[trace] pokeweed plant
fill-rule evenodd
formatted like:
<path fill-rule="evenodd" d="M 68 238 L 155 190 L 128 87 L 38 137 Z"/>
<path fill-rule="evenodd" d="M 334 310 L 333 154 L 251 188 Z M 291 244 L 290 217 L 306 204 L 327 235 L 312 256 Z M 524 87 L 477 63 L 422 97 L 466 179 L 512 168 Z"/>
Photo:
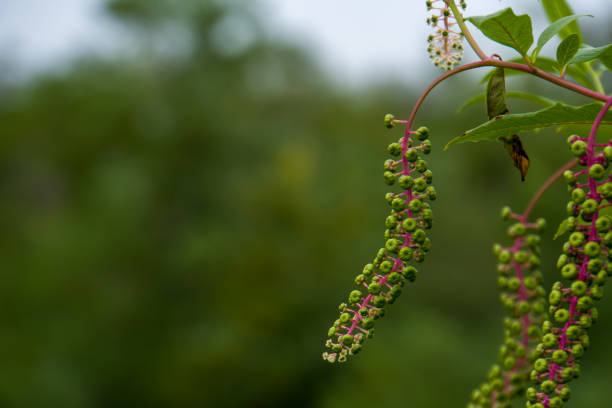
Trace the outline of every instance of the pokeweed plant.
<path fill-rule="evenodd" d="M 342 362 L 361 351 L 365 340 L 372 337 L 375 324 L 401 293 L 406 282 L 414 282 L 418 272 L 415 265 L 423 261 L 432 247 L 427 234 L 433 223 L 431 203 L 438 196 L 432 184 L 433 174 L 423 156 L 431 152 L 428 128 L 413 129 L 416 116 L 427 95 L 445 79 L 468 70 L 484 67 L 494 68 L 485 76 L 486 90 L 466 102 L 465 106 L 484 102 L 490 120 L 450 140 L 443 149 L 465 142 L 498 141 L 506 148 L 524 181 L 530 162 L 518 134 L 546 127 L 557 127 L 558 132 L 568 135 L 567 143 L 573 159 L 559 169 L 541 186 L 522 213 L 516 213 L 506 206 L 502 210 L 502 219 L 514 222 L 507 231 L 511 241 L 507 247 L 496 244 L 492 250 L 498 261 L 497 268 L 501 302 L 507 312 L 504 321 L 504 341 L 500 348 L 499 361 L 491 367 L 484 383 L 472 392 L 467 408 L 510 407 L 516 399 L 524 399 L 530 408 L 558 408 L 565 405 L 571 394 L 569 383 L 581 374 L 580 358 L 589 346 L 588 330 L 599 317 L 594 304 L 603 297 L 605 281 L 612 273 L 612 219 L 610 211 L 612 207 L 612 140 L 608 139 L 612 134 L 612 97 L 606 94 L 601 79 L 603 73 L 612 69 L 612 44 L 595 47 L 583 43 L 578 20 L 594 16 L 575 15 L 566 0 L 540 0 L 551 24 L 541 32 L 535 44 L 530 15 L 516 15 L 510 7 L 490 15 L 464 18 L 461 11 L 468 5 L 462 0 L 426 1 L 427 22 L 432 28 L 427 50 L 434 65 L 446 71 L 424 90 L 414 105 L 407 120 L 396 119 L 391 113 L 384 117 L 386 128 L 403 127 L 403 136 L 387 147 L 391 158 L 384 162 L 384 182 L 397 188 L 385 196 L 391 210 L 385 221 L 384 246 L 354 279 L 356 287 L 339 307 L 339 316 L 329 329 L 323 358 L 331 363 Z M 568 218 L 560 223 L 555 238 L 569 233 L 557 263 L 562 278 L 546 291 L 540 269 L 539 233 L 547 224 L 543 219 L 531 220 L 531 213 L 540 198 L 554 182 L 562 177 L 568 185 L 570 200 L 567 206 Z M 592 99 L 591 104 L 572 106 L 540 95 L 506 90 L 505 76 L 512 74 L 528 74 Z M 486 54 L 470 34 L 467 21 L 493 41 L 516 50 L 517 58 L 505 62 L 498 54 Z M 509 113 L 506 101 L 510 96 L 544 105 L 544 109 L 523 113 Z M 539 56 L 543 48 L 555 35 L 561 38 L 554 58 Z M 461 65 L 465 40 L 480 60 Z"/>

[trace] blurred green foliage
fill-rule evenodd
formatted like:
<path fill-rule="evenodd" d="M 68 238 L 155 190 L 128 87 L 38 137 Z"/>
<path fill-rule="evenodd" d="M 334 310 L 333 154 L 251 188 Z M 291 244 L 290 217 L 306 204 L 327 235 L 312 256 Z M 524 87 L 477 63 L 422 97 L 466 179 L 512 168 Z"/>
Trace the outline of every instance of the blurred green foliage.
<path fill-rule="evenodd" d="M 453 116 L 462 98 L 481 92 L 477 79 L 452 79 L 428 100 L 418 121 L 431 127 L 435 149 L 430 160 L 440 197 L 434 208 L 433 252 L 417 280 L 393 307 L 362 355 L 343 366 L 331 366 L 320 359 L 326 332 L 355 275 L 381 245 L 386 206 L 381 172 L 387 144 L 401 136 L 400 130 L 384 131 L 381 120 L 385 112 L 405 113 L 417 94 L 389 80 L 358 90 L 336 89 L 305 53 L 264 36 L 252 6 L 194 1 L 114 0 L 108 8 L 139 39 L 132 55 L 102 59 L 81 59 L 64 72 L 45 74 L 18 85 L 3 85 L 0 106 L 0 254 L 2 260 L 0 354 L 0 405 L 6 407 L 301 407 L 397 406 L 434 407 L 462 406 L 495 357 L 502 330 L 491 244 L 503 237 L 504 225 L 496 216 L 504 203 L 519 209 L 551 172 L 568 159 L 563 136 L 548 133 L 524 138 L 533 165 L 524 184 L 498 144 L 461 145 L 444 153 L 440 149 L 450 138 L 485 119 L 484 109 Z M 605 351 L 605 339 L 612 331 L 609 300 L 601 302 L 603 322 L 593 330 L 593 348 L 584 359 L 584 376 L 575 389 L 575 406 L 603 407 L 611 355 Z M 549 219 L 551 237 L 565 207 L 565 188 L 558 184 L 535 210 Z M 550 283 L 555 278 L 554 263 L 560 242 L 545 244 L 544 272 Z"/>

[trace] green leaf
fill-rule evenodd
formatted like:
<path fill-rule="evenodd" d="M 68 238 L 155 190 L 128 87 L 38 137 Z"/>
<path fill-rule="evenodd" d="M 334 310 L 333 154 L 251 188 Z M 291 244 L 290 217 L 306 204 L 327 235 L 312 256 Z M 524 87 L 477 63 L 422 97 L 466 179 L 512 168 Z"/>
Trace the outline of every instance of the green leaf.
<path fill-rule="evenodd" d="M 545 10 L 550 22 L 555 22 L 561 18 L 573 15 L 573 11 L 565 0 L 542 0 L 542 5 Z M 577 34 L 582 41 L 582 36 L 578 22 L 575 20 L 564 26 L 559 32 L 559 36 L 563 39 L 572 34 Z"/>
<path fill-rule="evenodd" d="M 591 89 L 593 88 L 593 83 L 583 70 L 575 66 L 569 65 L 566 70 L 566 75 L 568 75 L 575 79 L 580 84 Z M 558 71 L 557 62 L 551 58 L 541 57 L 536 60 L 534 65 L 544 71 L 553 73 Z M 506 69 L 505 77 L 526 74 L 526 72 L 522 71 Z M 482 80 L 482 82 L 487 82 L 495 70 L 493 70 L 485 75 Z M 522 58 L 511 59 L 510 62 L 523 63 L 525 62 Z"/>
<path fill-rule="evenodd" d="M 572 34 L 565 38 L 559 45 L 556 53 L 557 57 L 557 61 L 560 67 L 564 68 L 569 63 L 579 50 L 580 42 L 578 35 Z"/>
<path fill-rule="evenodd" d="M 493 75 L 488 82 L 486 95 L 487 113 L 489 120 L 497 116 L 506 114 L 509 110 L 507 106 L 505 93 L 506 93 L 504 70 L 503 68 L 496 68 Z"/>
<path fill-rule="evenodd" d="M 612 66 L 612 43 L 604 46 L 595 48 L 587 45 L 579 49 L 576 55 L 571 61 L 571 63 L 586 62 L 598 59 L 610 70 Z"/>
<path fill-rule="evenodd" d="M 565 27 L 579 18 L 587 16 L 592 17 L 592 15 L 571 15 L 560 18 L 547 27 L 540 35 L 537 42 L 537 45 L 533 52 L 535 56 L 536 56 L 545 44 Z"/>
<path fill-rule="evenodd" d="M 526 14 L 518 16 L 515 15 L 511 8 L 507 8 L 497 13 L 485 16 L 477 16 L 467 18 L 471 22 L 489 38 L 497 42 L 517 50 L 520 54 L 525 56 L 530 47 L 533 43 L 532 25 L 530 17 Z"/>
<path fill-rule="evenodd" d="M 546 107 L 554 105 L 555 101 L 551 99 L 537 95 L 519 91 L 506 91 L 506 97 L 510 99 L 520 99 L 540 105 Z M 474 96 L 466 101 L 457 111 L 458 114 L 469 107 L 482 103 L 486 102 L 486 93 L 482 93 Z"/>
<path fill-rule="evenodd" d="M 553 240 L 555 240 L 559 237 L 563 235 L 572 227 L 572 223 L 569 222 L 567 218 L 560 223 L 560 224 L 553 238 Z"/>
<path fill-rule="evenodd" d="M 509 134 L 516 134 L 535 130 L 541 128 L 553 126 L 572 125 L 587 125 L 592 123 L 601 110 L 602 106 L 600 103 L 596 102 L 578 107 L 571 106 L 558 102 L 552 106 L 535 112 L 516 114 L 509 114 L 495 118 L 451 140 L 444 148 L 444 150 L 455 144 L 470 142 L 477 142 L 485 140 L 494 141 Z M 604 126 L 612 125 L 612 112 L 608 112 L 604 117 L 602 124 Z"/>

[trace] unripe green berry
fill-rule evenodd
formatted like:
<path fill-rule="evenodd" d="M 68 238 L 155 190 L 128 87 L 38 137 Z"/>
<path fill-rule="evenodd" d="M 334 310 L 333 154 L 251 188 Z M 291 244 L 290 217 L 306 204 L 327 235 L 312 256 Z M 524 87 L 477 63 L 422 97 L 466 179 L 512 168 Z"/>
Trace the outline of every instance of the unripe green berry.
<path fill-rule="evenodd" d="M 600 186 L 600 191 L 602 195 L 606 198 L 612 198 L 612 185 L 611 181 Z"/>
<path fill-rule="evenodd" d="M 534 362 L 534 368 L 537 372 L 542 373 L 548 370 L 548 363 L 546 359 L 542 358 L 538 359 Z"/>
<path fill-rule="evenodd" d="M 550 380 L 546 380 L 541 383 L 541 388 L 543 392 L 549 394 L 553 392 L 556 386 L 556 383 Z"/>
<path fill-rule="evenodd" d="M 552 305 L 558 305 L 562 299 L 562 294 L 560 291 L 556 290 L 552 290 L 549 295 L 549 303 Z"/>
<path fill-rule="evenodd" d="M 522 264 L 526 262 L 527 262 L 528 258 L 527 252 L 520 250 L 514 254 L 514 260 L 518 263 Z"/>
<path fill-rule="evenodd" d="M 412 259 L 413 253 L 412 249 L 409 247 L 404 247 L 400 249 L 399 254 L 400 258 L 405 261 L 410 261 L 408 260 Z"/>
<path fill-rule="evenodd" d="M 569 400 L 571 396 L 571 391 L 569 387 L 565 386 L 563 386 L 559 392 L 559 397 L 563 399 L 565 401 Z"/>
<path fill-rule="evenodd" d="M 401 188 L 408 190 L 412 187 L 414 183 L 413 178 L 407 175 L 403 175 L 399 177 L 398 182 Z"/>
<path fill-rule="evenodd" d="M 573 356 L 578 358 L 582 356 L 584 353 L 584 348 L 582 344 L 576 344 L 571 347 L 571 352 Z"/>
<path fill-rule="evenodd" d="M 569 312 L 565 309 L 558 309 L 554 314 L 554 318 L 557 323 L 565 323 L 569 318 Z"/>
<path fill-rule="evenodd" d="M 385 183 L 389 185 L 393 185 L 395 182 L 395 174 L 389 171 L 385 171 L 387 172 L 384 172 L 384 179 Z"/>
<path fill-rule="evenodd" d="M 595 225 L 598 232 L 605 232 L 609 231 L 611 226 L 612 226 L 612 222 L 609 216 L 600 216 L 597 220 Z"/>
<path fill-rule="evenodd" d="M 585 214 L 592 214 L 596 212 L 598 208 L 598 202 L 593 199 L 586 199 L 582 205 L 582 212 Z"/>
<path fill-rule="evenodd" d="M 396 239 L 389 239 L 388 241 L 387 239 L 385 246 L 388 251 L 393 252 L 397 252 L 400 245 L 400 241 Z"/>
<path fill-rule="evenodd" d="M 429 129 L 426 127 L 419 127 L 416 132 L 416 135 L 419 140 L 424 140 L 428 138 L 429 136 Z"/>
<path fill-rule="evenodd" d="M 576 231 L 571 234 L 568 241 L 572 247 L 576 248 L 581 247 L 584 242 L 585 237 L 583 233 Z"/>
<path fill-rule="evenodd" d="M 362 292 L 358 290 L 353 290 L 349 295 L 349 303 L 354 304 L 352 303 L 356 303 L 360 301 L 362 296 Z M 361 285 L 365 283 L 366 277 L 363 275 L 358 275 L 358 276 L 355 281 L 356 284 Z"/>
<path fill-rule="evenodd" d="M 600 252 L 600 245 L 596 242 L 591 241 L 593 242 L 588 242 L 584 247 L 584 253 L 590 258 L 595 258 L 599 256 Z"/>
<path fill-rule="evenodd" d="M 347 346 L 352 344 L 353 342 L 353 336 L 348 334 L 343 336 L 342 336 L 341 340 L 343 344 L 347 345 Z"/>
<path fill-rule="evenodd" d="M 376 296 L 378 297 L 374 298 L 372 302 L 375 307 L 381 308 L 385 306 L 387 302 L 385 297 L 383 296 Z"/>
<path fill-rule="evenodd" d="M 589 169 L 589 176 L 595 180 L 599 181 L 603 179 L 606 175 L 606 171 L 602 165 L 598 163 L 592 165 Z"/>
<path fill-rule="evenodd" d="M 604 157 L 608 160 L 612 160 L 612 146 L 606 146 L 603 150 Z"/>
<path fill-rule="evenodd" d="M 510 207 L 506 206 L 502 208 L 501 212 L 500 216 L 501 215 L 502 220 L 508 220 L 510 217 L 512 213 Z"/>
<path fill-rule="evenodd" d="M 396 198 L 392 201 L 391 205 L 394 210 L 399 211 L 404 210 L 406 207 L 406 201 L 401 198 Z"/>
<path fill-rule="evenodd" d="M 584 141 L 578 140 L 574 142 L 573 142 L 570 149 L 573 155 L 578 157 L 581 156 L 585 155 L 587 151 L 587 145 Z"/>
<path fill-rule="evenodd" d="M 554 334 L 550 333 L 548 333 L 542 337 L 542 343 L 545 347 L 550 349 L 551 348 L 555 347 L 557 343 L 557 338 Z"/>
<path fill-rule="evenodd" d="M 526 397 L 528 401 L 532 402 L 536 402 L 537 400 L 537 391 L 535 388 L 531 387 L 529 387 L 526 392 Z"/>
<path fill-rule="evenodd" d="M 400 144 L 398 143 L 392 143 L 388 145 L 388 152 L 393 156 L 400 156 L 402 152 L 402 149 Z"/>
<path fill-rule="evenodd" d="M 567 170 L 563 173 L 563 177 L 566 183 L 572 186 L 576 183 L 576 178 L 574 174 L 571 170 Z"/>
<path fill-rule="evenodd" d="M 549 408 L 562 408 L 563 406 L 563 402 L 561 398 L 559 397 L 552 397 L 549 401 Z"/>
<path fill-rule="evenodd" d="M 412 266 L 408 266 L 402 269 L 402 275 L 409 281 L 413 283 L 418 275 L 418 273 L 417 269 Z"/>
<path fill-rule="evenodd" d="M 596 285 L 591 288 L 591 297 L 596 300 L 600 300 L 602 299 L 604 294 L 604 290 L 603 286 L 597 285 Z"/>
<path fill-rule="evenodd" d="M 402 226 L 405 231 L 410 232 L 414 231 L 417 226 L 417 223 L 415 219 L 411 218 L 407 218 L 402 222 Z"/>
<path fill-rule="evenodd" d="M 573 143 L 579 139 L 581 138 L 579 136 L 574 134 L 575 135 L 572 135 L 568 136 L 567 141 L 568 146 L 571 147 Z"/>
<path fill-rule="evenodd" d="M 576 276 L 578 271 L 577 267 L 573 264 L 567 264 L 561 268 L 561 274 L 564 278 L 568 279 L 572 279 Z"/>
<path fill-rule="evenodd" d="M 405 156 L 407 161 L 412 162 L 416 161 L 418 159 L 419 155 L 417 150 L 415 149 L 408 149 Z"/>
<path fill-rule="evenodd" d="M 414 180 L 414 189 L 419 192 L 424 192 L 427 187 L 427 183 L 423 177 L 419 177 Z"/>
<path fill-rule="evenodd" d="M 580 188 L 574 188 L 576 189 L 572 190 L 571 195 L 572 201 L 579 204 L 585 201 L 586 197 L 586 194 L 584 190 Z"/>
<path fill-rule="evenodd" d="M 385 115 L 384 120 L 385 127 L 389 129 L 393 128 L 395 126 L 394 121 L 395 118 L 393 114 L 388 113 L 388 114 Z"/>
<path fill-rule="evenodd" d="M 571 290 L 573 294 L 577 296 L 581 296 L 585 294 L 587 289 L 587 286 L 585 282 L 577 280 L 578 281 L 574 281 L 571 285 Z"/>
<path fill-rule="evenodd" d="M 552 356 L 552 360 L 557 364 L 564 364 L 567 360 L 568 356 L 566 351 L 562 350 L 557 350 L 553 352 Z"/>
<path fill-rule="evenodd" d="M 415 165 L 415 169 L 419 172 L 423 173 L 424 172 L 428 169 L 428 165 L 426 161 L 422 160 L 418 160 Z"/>
<path fill-rule="evenodd" d="M 413 232 L 412 237 L 413 241 L 422 244 L 426 238 L 426 234 L 424 230 L 420 229 L 418 229 Z"/>
<path fill-rule="evenodd" d="M 416 212 L 420 211 L 423 206 L 423 204 L 421 200 L 417 199 L 414 199 L 410 201 L 409 206 L 410 211 L 415 212 Z"/>

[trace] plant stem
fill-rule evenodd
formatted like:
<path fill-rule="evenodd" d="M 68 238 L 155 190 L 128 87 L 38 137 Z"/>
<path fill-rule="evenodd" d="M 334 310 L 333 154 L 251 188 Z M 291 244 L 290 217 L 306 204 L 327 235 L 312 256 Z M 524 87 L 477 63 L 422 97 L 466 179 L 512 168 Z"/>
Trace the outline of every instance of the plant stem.
<path fill-rule="evenodd" d="M 544 71 L 536 67 L 523 64 L 503 61 L 490 57 L 483 60 L 464 65 L 447 72 L 433 81 L 423 92 L 418 99 L 413 108 L 407 121 L 406 134 L 410 131 L 417 113 L 420 107 L 427 96 L 439 83 L 452 76 L 461 72 L 485 66 L 493 66 L 522 71 L 541 78 L 560 86 L 593 99 L 604 102 L 608 101 L 609 97 L 603 94 L 573 83 L 567 80 Z"/>
<path fill-rule="evenodd" d="M 468 28 L 463 19 L 461 14 L 456 5 L 454 0 L 444 0 L 446 4 L 450 7 L 453 14 L 465 38 L 475 52 L 481 60 L 485 60 L 489 57 L 482 51 L 472 36 Z"/>
<path fill-rule="evenodd" d="M 601 93 L 605 93 L 600 77 L 600 76 L 601 75 L 594 71 L 590 62 L 585 62 L 584 64 L 586 72 L 588 73 L 592 80 L 596 91 Z"/>
<path fill-rule="evenodd" d="M 574 167 L 577 163 L 577 159 L 573 159 L 559 169 L 545 181 L 531 199 L 521 217 L 526 222 L 536 204 L 542 196 L 554 182 L 562 176 L 565 171 L 570 169 Z"/>

